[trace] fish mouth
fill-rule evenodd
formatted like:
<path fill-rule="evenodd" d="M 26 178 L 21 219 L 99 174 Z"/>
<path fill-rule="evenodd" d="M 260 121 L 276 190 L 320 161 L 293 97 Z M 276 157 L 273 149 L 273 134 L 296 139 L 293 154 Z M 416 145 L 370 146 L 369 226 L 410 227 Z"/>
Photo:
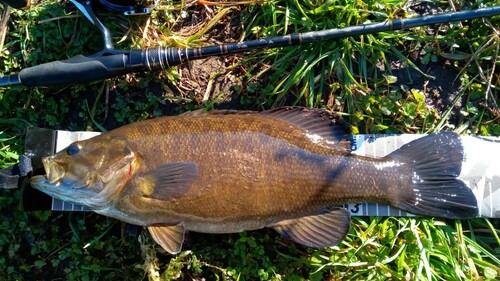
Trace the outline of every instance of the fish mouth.
<path fill-rule="evenodd" d="M 63 166 L 54 161 L 53 157 L 49 157 L 42 158 L 42 162 L 46 173 L 46 178 L 49 183 L 53 184 L 57 184 L 62 181 L 65 175 L 65 171 Z"/>
<path fill-rule="evenodd" d="M 85 192 L 85 189 L 73 189 L 71 182 L 69 184 L 67 181 L 59 180 L 55 183 L 51 183 L 45 175 L 39 175 L 37 176 L 33 176 L 30 181 L 30 186 L 52 197 L 69 203 L 78 204 L 83 204 L 80 201 L 90 196 L 89 192 Z"/>

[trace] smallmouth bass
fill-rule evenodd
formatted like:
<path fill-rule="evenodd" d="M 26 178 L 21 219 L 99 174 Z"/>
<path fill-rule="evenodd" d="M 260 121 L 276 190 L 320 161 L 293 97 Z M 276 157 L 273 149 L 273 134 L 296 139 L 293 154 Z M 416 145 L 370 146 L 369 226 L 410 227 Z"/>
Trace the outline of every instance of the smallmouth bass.
<path fill-rule="evenodd" d="M 97 213 L 147 227 L 155 241 L 171 254 L 181 251 L 185 231 L 212 233 L 231 233 L 270 227 L 296 242 L 309 247 L 333 246 L 343 240 L 350 227 L 349 211 L 335 206 L 357 202 L 385 203 L 414 214 L 450 218 L 465 218 L 477 216 L 478 209 L 476 199 L 470 189 L 459 179 L 464 155 L 459 135 L 451 132 L 432 134 L 407 144 L 387 156 L 380 158 L 361 157 L 350 153 L 351 139 L 346 125 L 338 115 L 321 110 L 296 107 L 287 107 L 263 112 L 214 111 L 206 113 L 195 112 L 173 117 L 163 117 L 135 123 L 107 132 L 88 140 L 74 142 L 65 150 L 43 159 L 46 175 L 33 177 L 31 183 L 33 187 L 58 199 L 87 206 Z"/>

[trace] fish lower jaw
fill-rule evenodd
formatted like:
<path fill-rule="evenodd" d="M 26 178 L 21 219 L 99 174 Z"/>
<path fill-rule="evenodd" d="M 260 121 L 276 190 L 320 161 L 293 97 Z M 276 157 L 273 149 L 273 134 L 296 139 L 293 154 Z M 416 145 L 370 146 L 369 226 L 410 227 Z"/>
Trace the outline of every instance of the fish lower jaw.
<path fill-rule="evenodd" d="M 50 189 L 51 186 L 57 186 L 61 183 L 60 182 L 56 183 L 51 183 L 46 176 L 40 175 L 36 176 L 34 176 L 30 179 L 30 183 L 32 187 L 43 192 L 44 190 L 49 191 L 55 191 Z"/>

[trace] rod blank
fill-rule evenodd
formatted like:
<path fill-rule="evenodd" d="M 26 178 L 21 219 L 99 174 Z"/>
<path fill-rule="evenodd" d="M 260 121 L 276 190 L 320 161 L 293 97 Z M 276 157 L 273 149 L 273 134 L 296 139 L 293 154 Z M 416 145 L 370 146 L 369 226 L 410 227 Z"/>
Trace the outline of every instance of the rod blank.
<path fill-rule="evenodd" d="M 359 25 L 336 29 L 332 29 L 302 33 L 236 43 L 232 43 L 196 48 L 165 48 L 159 47 L 146 50 L 144 56 L 147 62 L 147 69 L 151 70 L 156 69 L 175 66 L 191 60 L 206 58 L 212 56 L 220 56 L 247 52 L 262 49 L 275 48 L 289 46 L 295 46 L 307 43 L 311 43 L 376 33 L 381 32 L 398 30 L 428 25 L 467 20 L 484 17 L 488 17 L 500 15 L 500 6 L 455 12 L 405 19 L 398 19 L 390 20 L 378 23 Z"/>
<path fill-rule="evenodd" d="M 500 15 L 500 6 L 492 7 L 405 19 L 396 19 L 378 23 L 359 25 L 343 28 L 309 32 L 249 41 L 196 48 L 172 48 L 158 47 L 142 50 L 111 50 L 106 55 L 90 57 L 79 55 L 63 61 L 55 61 L 23 69 L 21 73 L 0 77 L 0 87 L 4 87 L 16 85 L 37 86 L 48 86 L 66 84 L 84 83 L 114 77 L 128 73 L 169 68 L 193 60 L 206 58 L 212 56 L 221 56 L 230 54 L 243 53 L 255 50 L 288 46 L 295 46 L 303 44 L 375 33 L 436 24 Z"/>

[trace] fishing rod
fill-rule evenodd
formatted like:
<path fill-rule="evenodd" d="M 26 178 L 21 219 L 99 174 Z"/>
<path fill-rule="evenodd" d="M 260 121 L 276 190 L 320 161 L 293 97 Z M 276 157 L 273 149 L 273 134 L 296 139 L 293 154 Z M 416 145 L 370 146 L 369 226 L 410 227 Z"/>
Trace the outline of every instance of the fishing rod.
<path fill-rule="evenodd" d="M 255 50 L 299 45 L 307 43 L 337 39 L 381 32 L 398 30 L 422 26 L 500 15 L 500 6 L 484 8 L 404 19 L 395 19 L 378 23 L 358 25 L 348 27 L 301 33 L 256 40 L 194 48 L 157 47 L 137 50 L 114 50 L 111 34 L 104 24 L 95 15 L 92 8 L 92 0 L 69 0 L 102 32 L 104 39 L 104 50 L 90 57 L 78 55 L 69 59 L 46 63 L 23 69 L 19 73 L 0 77 L 0 87 L 19 85 L 32 86 L 47 86 L 83 83 L 115 77 L 129 73 L 164 69 L 182 64 L 192 60 L 202 59 L 207 57 L 241 53 Z M 129 10 L 125 13 L 136 14 L 135 10 Z M 97 0 L 102 4 L 105 0 Z"/>

